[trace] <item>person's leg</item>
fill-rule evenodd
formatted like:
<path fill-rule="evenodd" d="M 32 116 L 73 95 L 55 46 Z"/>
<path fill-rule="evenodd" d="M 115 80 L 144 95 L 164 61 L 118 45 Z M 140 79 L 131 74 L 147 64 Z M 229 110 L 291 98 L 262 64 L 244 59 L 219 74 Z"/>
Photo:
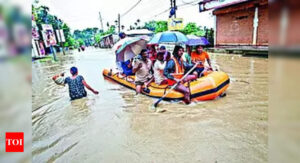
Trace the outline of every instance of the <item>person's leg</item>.
<path fill-rule="evenodd" d="M 180 92 L 184 94 L 184 100 L 186 103 L 190 103 L 191 99 L 190 101 L 190 94 L 189 89 L 182 84 L 178 84 L 178 85 L 175 89 L 175 90 Z"/>
<path fill-rule="evenodd" d="M 149 87 L 148 86 L 154 79 L 154 77 L 152 77 L 152 78 L 145 82 L 145 87 Z"/>
<path fill-rule="evenodd" d="M 204 67 L 199 68 L 197 67 L 196 69 L 197 73 L 197 77 L 201 77 L 201 74 L 204 69 Z"/>
<path fill-rule="evenodd" d="M 136 85 L 136 94 L 142 93 L 141 92 L 142 85 Z"/>
<path fill-rule="evenodd" d="M 188 75 L 184 80 L 183 79 L 184 83 L 189 81 L 197 79 L 197 75 Z"/>

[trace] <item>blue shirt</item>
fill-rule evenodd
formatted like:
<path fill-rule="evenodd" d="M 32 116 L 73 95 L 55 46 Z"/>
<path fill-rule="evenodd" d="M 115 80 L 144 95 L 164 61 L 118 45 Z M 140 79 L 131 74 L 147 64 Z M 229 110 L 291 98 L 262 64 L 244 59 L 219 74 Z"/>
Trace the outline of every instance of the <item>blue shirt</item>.
<path fill-rule="evenodd" d="M 87 93 L 82 82 L 84 79 L 81 75 L 77 75 L 75 79 L 72 79 L 69 77 L 66 78 L 64 83 L 67 84 L 68 84 L 69 88 L 69 95 L 72 101 L 73 100 L 78 99 L 84 97 L 88 96 L 87 95 Z"/>
<path fill-rule="evenodd" d="M 131 75 L 133 75 L 132 70 L 132 68 L 129 68 L 128 65 L 130 64 L 130 60 L 129 60 L 125 62 L 121 62 L 121 65 L 123 72 L 126 76 Z"/>

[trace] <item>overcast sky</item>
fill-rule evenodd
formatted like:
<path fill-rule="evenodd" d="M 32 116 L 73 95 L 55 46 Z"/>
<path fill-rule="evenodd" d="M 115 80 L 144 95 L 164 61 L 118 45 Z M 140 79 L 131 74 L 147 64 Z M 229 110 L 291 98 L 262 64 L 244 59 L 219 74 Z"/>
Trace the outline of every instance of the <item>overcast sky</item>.
<path fill-rule="evenodd" d="M 83 29 L 89 27 L 96 27 L 100 28 L 99 13 L 100 11 L 102 16 L 104 29 L 107 29 L 106 23 L 114 24 L 114 22 L 117 18 L 118 13 L 123 14 L 131 8 L 135 4 L 140 0 L 40 0 L 39 4 L 45 5 L 50 8 L 50 12 L 56 15 L 63 20 L 70 26 L 72 30 L 79 29 Z M 141 2 L 132 10 L 125 15 L 121 17 L 121 25 L 125 25 L 126 30 L 130 25 L 134 25 L 137 19 L 140 19 L 142 24 L 147 21 L 154 20 L 168 20 L 169 11 L 162 13 L 160 13 L 170 8 L 170 0 L 141 0 Z M 185 24 L 189 22 L 195 22 L 199 25 L 203 26 L 212 27 L 214 26 L 214 19 L 211 11 L 199 13 L 199 7 L 196 3 L 202 0 L 177 0 L 176 2 L 178 6 L 179 6 L 185 3 L 189 3 L 193 2 L 193 4 L 186 5 L 178 8 L 177 12 L 176 14 L 178 18 L 183 18 Z M 232 1 L 233 0 L 228 0 L 225 2 Z"/>

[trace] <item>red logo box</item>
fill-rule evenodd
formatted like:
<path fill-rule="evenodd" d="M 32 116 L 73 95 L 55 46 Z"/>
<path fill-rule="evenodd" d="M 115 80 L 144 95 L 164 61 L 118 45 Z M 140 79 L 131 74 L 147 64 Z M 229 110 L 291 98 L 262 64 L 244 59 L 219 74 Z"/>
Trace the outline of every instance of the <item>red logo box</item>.
<path fill-rule="evenodd" d="M 22 132 L 7 132 L 6 135 L 6 152 L 24 152 L 24 133 Z"/>

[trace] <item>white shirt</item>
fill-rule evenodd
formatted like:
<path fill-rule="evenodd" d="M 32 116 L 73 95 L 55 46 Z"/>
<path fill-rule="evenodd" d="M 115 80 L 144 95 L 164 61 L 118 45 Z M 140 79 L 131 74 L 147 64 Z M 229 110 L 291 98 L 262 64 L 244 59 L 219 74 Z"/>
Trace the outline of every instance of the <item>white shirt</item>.
<path fill-rule="evenodd" d="M 155 82 L 156 84 L 160 84 L 164 79 L 166 79 L 164 75 L 163 74 L 164 69 L 166 65 L 166 61 L 162 61 L 156 60 L 156 61 L 153 67 L 154 75 Z"/>
<path fill-rule="evenodd" d="M 152 76 L 150 73 L 150 71 L 152 64 L 151 60 L 147 58 L 147 63 L 143 62 L 145 61 L 139 60 L 134 60 L 132 64 L 133 68 L 134 69 L 138 67 L 139 63 L 142 63 L 142 67 L 137 71 L 136 70 L 135 77 L 136 77 L 135 81 L 145 82 L 151 78 Z"/>

